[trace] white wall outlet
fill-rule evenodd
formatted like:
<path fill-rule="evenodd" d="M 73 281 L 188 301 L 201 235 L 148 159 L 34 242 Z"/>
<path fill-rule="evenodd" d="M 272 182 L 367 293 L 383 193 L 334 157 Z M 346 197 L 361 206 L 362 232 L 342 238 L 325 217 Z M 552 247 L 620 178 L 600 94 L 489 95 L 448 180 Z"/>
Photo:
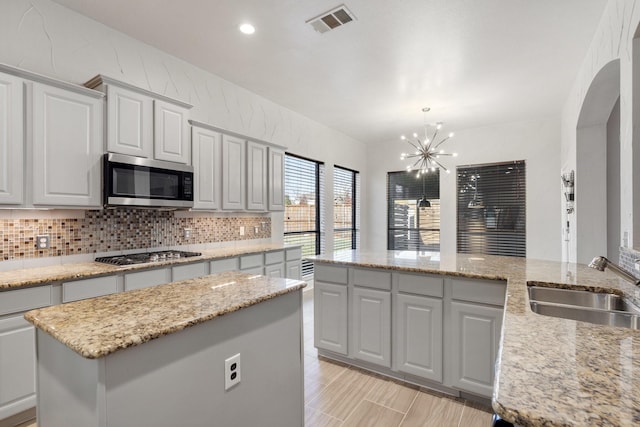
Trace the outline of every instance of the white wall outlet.
<path fill-rule="evenodd" d="M 240 352 L 239 353 L 225 360 L 225 391 L 235 386 L 240 383 L 241 379 Z"/>
<path fill-rule="evenodd" d="M 39 249 L 46 249 L 50 248 L 50 236 L 48 235 L 37 235 L 36 238 L 36 247 Z"/>
<path fill-rule="evenodd" d="M 260 227 L 256 226 L 254 228 L 254 234 L 258 234 L 259 232 L 259 228 Z"/>
<path fill-rule="evenodd" d="M 640 271 L 640 258 L 639 260 L 635 260 L 634 265 L 636 271 Z"/>
<path fill-rule="evenodd" d="M 245 234 L 245 228 L 244 226 L 240 226 L 239 228 L 239 232 L 240 236 L 244 236 Z"/>
<path fill-rule="evenodd" d="M 188 239 L 192 237 L 192 229 L 190 228 L 184 228 L 183 231 L 183 237 L 186 239 Z"/>

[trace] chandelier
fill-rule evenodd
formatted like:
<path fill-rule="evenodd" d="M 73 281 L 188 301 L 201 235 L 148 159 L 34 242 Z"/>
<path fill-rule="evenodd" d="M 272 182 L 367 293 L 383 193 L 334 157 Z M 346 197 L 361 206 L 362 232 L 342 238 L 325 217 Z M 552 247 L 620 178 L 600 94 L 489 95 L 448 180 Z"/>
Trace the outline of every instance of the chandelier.
<path fill-rule="evenodd" d="M 416 150 L 412 153 L 401 153 L 401 160 L 410 159 L 415 162 L 407 166 L 407 172 L 417 171 L 416 175 L 418 178 L 422 175 L 430 171 L 435 172 L 436 168 L 440 168 L 449 173 L 451 172 L 438 160 L 443 156 L 451 156 L 456 157 L 458 153 L 447 153 L 441 148 L 442 144 L 454 136 L 454 134 L 450 133 L 438 140 L 439 132 L 442 127 L 442 122 L 436 123 L 435 130 L 430 139 L 427 131 L 429 127 L 426 121 L 426 113 L 430 111 L 430 107 L 426 107 L 421 110 L 424 114 L 424 138 L 421 140 L 417 133 L 413 133 L 414 140 L 409 139 L 403 135 L 401 137 L 402 141 L 406 141 Z"/>

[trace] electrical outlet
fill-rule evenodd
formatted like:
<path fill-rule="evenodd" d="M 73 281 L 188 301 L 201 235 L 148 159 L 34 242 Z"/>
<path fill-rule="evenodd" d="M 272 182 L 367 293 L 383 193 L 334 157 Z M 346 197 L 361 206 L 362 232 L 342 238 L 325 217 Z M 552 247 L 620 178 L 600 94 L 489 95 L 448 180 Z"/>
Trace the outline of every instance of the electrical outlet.
<path fill-rule="evenodd" d="M 640 260 L 635 260 L 634 265 L 636 271 L 640 271 Z"/>
<path fill-rule="evenodd" d="M 240 383 L 241 379 L 240 352 L 239 353 L 225 360 L 225 391 L 235 386 Z"/>
<path fill-rule="evenodd" d="M 256 226 L 254 228 L 254 234 L 259 234 L 259 228 L 260 227 Z"/>
<path fill-rule="evenodd" d="M 187 239 L 191 238 L 192 234 L 192 229 L 190 228 L 184 228 L 183 231 L 183 236 L 186 240 Z"/>
<path fill-rule="evenodd" d="M 244 236 L 245 234 L 245 228 L 244 226 L 240 226 L 239 231 L 240 236 Z"/>
<path fill-rule="evenodd" d="M 38 249 L 46 249 L 50 248 L 50 236 L 48 235 L 37 235 L 36 238 L 36 245 Z"/>

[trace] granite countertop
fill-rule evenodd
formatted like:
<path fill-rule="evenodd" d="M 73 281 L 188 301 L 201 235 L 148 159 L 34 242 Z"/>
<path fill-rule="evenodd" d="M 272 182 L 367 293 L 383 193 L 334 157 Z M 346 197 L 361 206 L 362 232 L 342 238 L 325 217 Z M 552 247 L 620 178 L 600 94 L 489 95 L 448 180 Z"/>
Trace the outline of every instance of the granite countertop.
<path fill-rule="evenodd" d="M 124 266 L 118 266 L 96 262 L 74 263 L 22 269 L 0 272 L 0 291 L 55 282 L 83 279 L 126 272 L 180 264 L 187 264 L 207 260 L 219 259 L 255 253 L 259 253 L 285 249 L 292 246 L 286 246 L 274 244 L 257 245 L 223 248 L 207 250 L 197 250 L 203 254 L 200 256 Z M 154 249 L 144 249 L 137 252 L 154 251 Z"/>
<path fill-rule="evenodd" d="M 613 292 L 637 301 L 640 296 L 636 287 L 610 273 L 590 269 L 586 265 L 497 256 L 452 254 L 448 255 L 395 251 L 369 253 L 346 251 L 335 255 L 319 256 L 313 259 L 323 262 L 477 278 L 507 280 L 507 292 L 501 342 L 492 402 L 494 410 L 504 418 L 522 426 L 640 426 L 640 331 L 625 328 L 613 327 L 539 315 L 531 311 L 526 286 L 529 281 L 549 286 Z"/>
<path fill-rule="evenodd" d="M 268 277 L 237 272 L 228 272 L 126 292 L 59 305 L 27 312 L 24 317 L 38 328 L 46 332 L 85 358 L 94 359 L 179 331 L 186 328 L 305 287 L 307 283 L 297 280 Z"/>

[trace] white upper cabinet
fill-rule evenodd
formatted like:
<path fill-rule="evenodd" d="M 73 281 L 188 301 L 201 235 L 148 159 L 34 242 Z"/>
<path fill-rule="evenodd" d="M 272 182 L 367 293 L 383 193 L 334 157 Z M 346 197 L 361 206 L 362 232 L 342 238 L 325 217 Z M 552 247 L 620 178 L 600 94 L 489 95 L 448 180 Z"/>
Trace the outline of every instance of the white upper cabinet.
<path fill-rule="evenodd" d="M 268 147 L 268 154 L 269 158 L 268 165 L 268 211 L 282 211 L 285 209 L 284 194 L 284 166 L 285 154 L 283 150 L 272 147 Z"/>
<path fill-rule="evenodd" d="M 100 161 L 103 150 L 103 103 L 101 97 L 95 97 L 37 83 L 32 83 L 30 99 L 31 103 L 29 124 L 32 156 L 33 198 L 33 205 L 99 207 L 101 204 L 101 165 Z"/>
<path fill-rule="evenodd" d="M 23 168 L 24 144 L 23 125 L 24 121 L 23 112 L 23 80 L 17 77 L 6 74 L 0 73 L 0 204 L 13 204 L 20 205 L 23 201 Z"/>
<path fill-rule="evenodd" d="M 192 127 L 191 140 L 192 162 L 194 169 L 195 190 L 194 201 L 194 209 L 213 210 L 266 212 L 284 210 L 284 148 L 211 125 L 193 120 L 188 120 Z"/>
<path fill-rule="evenodd" d="M 181 163 L 189 164 L 190 160 L 188 122 L 189 109 L 167 102 L 154 99 L 154 157 L 159 160 L 171 161 Z"/>
<path fill-rule="evenodd" d="M 216 210 L 220 208 L 221 172 L 221 134 L 210 130 L 193 126 L 192 131 L 192 162 L 194 169 L 195 192 L 194 195 L 194 209 L 199 209 Z"/>
<path fill-rule="evenodd" d="M 247 210 L 262 211 L 266 211 L 267 207 L 267 146 L 250 141 L 247 141 Z"/>
<path fill-rule="evenodd" d="M 111 78 L 106 76 L 99 75 L 84 84 L 88 88 L 102 90 L 107 96 L 107 142 L 106 149 L 110 152 L 185 164 L 191 164 L 190 138 L 188 125 L 190 105 Z"/>
<path fill-rule="evenodd" d="M 228 135 L 223 135 L 222 140 L 222 209 L 227 210 L 244 210 L 245 206 L 244 200 L 245 192 L 245 141 L 239 138 Z"/>
<path fill-rule="evenodd" d="M 113 85 L 109 85 L 107 89 L 107 151 L 147 158 L 153 158 L 153 147 L 151 141 L 153 141 L 153 100 L 148 96 Z"/>

